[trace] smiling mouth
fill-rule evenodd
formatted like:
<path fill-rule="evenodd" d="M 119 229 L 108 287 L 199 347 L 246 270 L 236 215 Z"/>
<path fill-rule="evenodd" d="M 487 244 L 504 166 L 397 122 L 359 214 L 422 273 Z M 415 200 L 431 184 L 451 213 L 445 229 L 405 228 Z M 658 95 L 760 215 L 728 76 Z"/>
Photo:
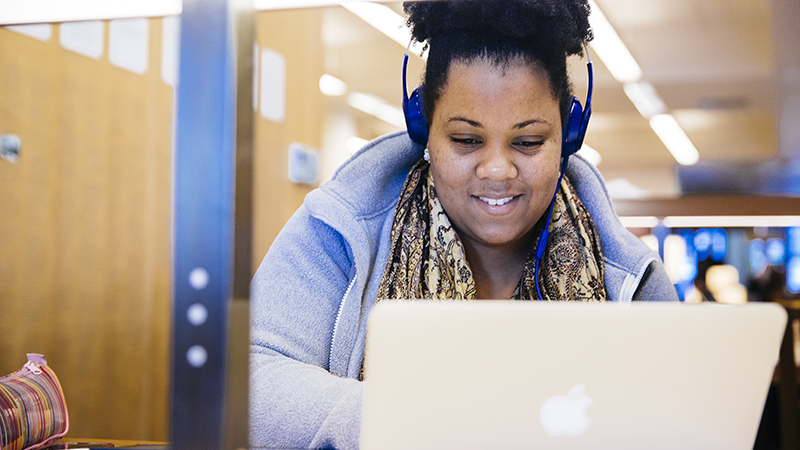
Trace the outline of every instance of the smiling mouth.
<path fill-rule="evenodd" d="M 515 198 L 512 195 L 511 197 L 501 198 L 502 199 L 497 199 L 482 197 L 478 197 L 481 201 L 485 202 L 492 206 L 501 206 L 509 202 Z"/>

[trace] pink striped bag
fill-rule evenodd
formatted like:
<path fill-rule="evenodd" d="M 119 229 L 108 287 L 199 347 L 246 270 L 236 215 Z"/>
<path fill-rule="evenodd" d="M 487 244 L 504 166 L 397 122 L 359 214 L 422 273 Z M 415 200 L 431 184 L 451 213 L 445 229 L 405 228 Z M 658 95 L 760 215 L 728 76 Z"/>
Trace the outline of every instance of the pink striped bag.
<path fill-rule="evenodd" d="M 66 435 L 69 425 L 68 412 L 62 388 L 57 377 L 42 355 L 28 354 L 28 362 L 19 370 L 0 379 L 0 450 L 30 450 L 39 448 Z"/>

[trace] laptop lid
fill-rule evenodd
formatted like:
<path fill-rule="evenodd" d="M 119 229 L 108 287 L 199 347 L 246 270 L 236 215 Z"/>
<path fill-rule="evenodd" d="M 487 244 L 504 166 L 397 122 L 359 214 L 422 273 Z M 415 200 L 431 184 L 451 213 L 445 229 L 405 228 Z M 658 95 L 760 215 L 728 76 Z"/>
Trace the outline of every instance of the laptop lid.
<path fill-rule="evenodd" d="M 525 448 L 572 449 L 584 448 L 647 449 L 752 449 L 786 323 L 786 312 L 776 304 L 755 304 L 740 306 L 637 303 L 621 304 L 552 303 L 500 301 L 459 302 L 391 301 L 378 303 L 372 312 L 368 329 L 362 433 L 362 449 Z"/>

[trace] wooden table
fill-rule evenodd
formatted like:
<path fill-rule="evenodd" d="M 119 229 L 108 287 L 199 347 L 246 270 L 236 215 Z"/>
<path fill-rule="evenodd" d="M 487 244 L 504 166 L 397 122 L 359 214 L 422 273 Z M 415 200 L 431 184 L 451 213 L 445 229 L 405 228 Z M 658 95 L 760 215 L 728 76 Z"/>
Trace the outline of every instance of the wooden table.
<path fill-rule="evenodd" d="M 44 450 L 81 449 L 93 449 L 110 448 L 125 449 L 148 450 L 169 450 L 169 442 L 155 441 L 129 440 L 88 438 L 70 437 L 64 437 L 49 446 L 44 448 Z"/>

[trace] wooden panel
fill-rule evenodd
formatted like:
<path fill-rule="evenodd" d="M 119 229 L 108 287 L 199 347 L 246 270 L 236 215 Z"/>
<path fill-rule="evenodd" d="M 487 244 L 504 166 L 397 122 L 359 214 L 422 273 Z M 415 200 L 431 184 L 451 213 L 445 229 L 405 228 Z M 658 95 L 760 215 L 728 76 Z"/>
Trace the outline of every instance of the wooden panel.
<path fill-rule="evenodd" d="M 654 216 L 658 217 L 673 216 L 717 216 L 740 215 L 800 215 L 800 198 L 782 197 L 765 197 L 741 195 L 692 195 L 675 198 L 638 200 L 614 200 L 614 206 L 618 215 L 623 216 Z"/>
<path fill-rule="evenodd" d="M 288 179 L 287 171 L 289 143 L 297 142 L 320 148 L 324 98 L 319 90 L 318 80 L 323 73 L 323 50 L 321 38 L 321 9 L 298 10 L 259 12 L 256 17 L 256 35 L 259 48 L 268 48 L 278 52 L 286 58 L 287 73 L 286 112 L 285 120 L 280 123 L 272 122 L 257 114 L 255 120 L 253 238 L 253 271 L 257 268 L 275 237 L 302 202 L 311 187 L 293 184 Z"/>
<path fill-rule="evenodd" d="M 0 375 L 18 369 L 25 361 L 25 352 L 43 352 L 63 383 L 70 414 L 70 435 L 125 439 L 168 440 L 169 345 L 170 315 L 170 208 L 172 89 L 160 79 L 161 19 L 151 19 L 149 69 L 144 77 L 110 65 L 107 54 L 97 61 L 59 48 L 57 24 L 49 42 L 42 42 L 6 29 L 0 29 L 0 132 L 18 134 L 22 141 L 21 155 L 17 164 L 0 160 Z"/>

